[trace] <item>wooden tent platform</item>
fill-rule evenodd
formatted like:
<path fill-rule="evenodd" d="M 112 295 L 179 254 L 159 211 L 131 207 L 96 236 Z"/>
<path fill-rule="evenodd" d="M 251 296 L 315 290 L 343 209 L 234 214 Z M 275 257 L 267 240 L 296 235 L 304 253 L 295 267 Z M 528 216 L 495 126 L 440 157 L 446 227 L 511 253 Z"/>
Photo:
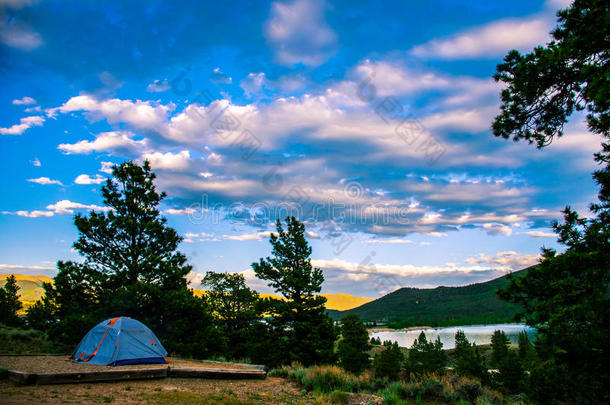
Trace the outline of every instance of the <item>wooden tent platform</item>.
<path fill-rule="evenodd" d="M 49 356 L 39 356 L 38 360 L 49 363 L 40 367 L 24 366 L 20 367 L 19 361 L 15 361 L 12 365 L 8 365 L 8 379 L 19 385 L 67 384 L 78 383 L 107 382 L 148 379 L 171 378 L 233 379 L 266 379 L 266 373 L 263 366 L 232 363 L 224 363 L 218 362 L 169 359 L 169 365 L 144 365 L 109 367 L 103 366 L 92 366 L 72 363 L 66 368 L 67 360 Z"/>
<path fill-rule="evenodd" d="M 231 379 L 266 379 L 266 373 L 263 369 L 255 370 L 243 370 L 208 368 L 180 367 L 173 367 L 165 367 L 142 369 L 126 369 L 102 371 L 91 371 L 60 373 L 31 373 L 13 370 L 8 370 L 8 375 L 9 379 L 19 385 L 69 384 L 74 383 L 109 382 L 132 380 L 166 378 L 170 377 L 175 378 Z"/>

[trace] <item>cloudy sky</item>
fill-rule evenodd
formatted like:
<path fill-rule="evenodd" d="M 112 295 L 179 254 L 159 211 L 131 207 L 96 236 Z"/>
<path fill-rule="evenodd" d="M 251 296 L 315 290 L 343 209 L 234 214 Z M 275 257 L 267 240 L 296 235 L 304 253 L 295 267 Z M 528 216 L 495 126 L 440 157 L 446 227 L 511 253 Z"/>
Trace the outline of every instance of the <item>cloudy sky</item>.
<path fill-rule="evenodd" d="M 557 12 L 567 1 L 344 1 L 136 2 L 0 0 L 0 146 L 3 194 L 0 203 L 0 272 L 53 275 L 57 259 L 79 259 L 70 248 L 77 235 L 72 220 L 74 213 L 103 208 L 99 190 L 112 165 L 127 160 L 149 160 L 158 177 L 157 186 L 169 194 L 162 206 L 163 215 L 185 237 L 181 247 L 194 267 L 193 285 L 205 271 L 243 272 L 255 288 L 268 291 L 253 275 L 249 264 L 270 253 L 268 238 L 274 219 L 293 213 L 306 222 L 315 265 L 325 270 L 324 292 L 374 297 L 402 286 L 428 287 L 465 284 L 487 280 L 536 262 L 541 246 L 558 247 L 550 225 L 566 203 L 584 212 L 597 193 L 590 175 L 600 140 L 588 133 L 578 116 L 567 127 L 566 136 L 541 152 L 530 145 L 494 138 L 489 127 L 498 110 L 500 86 L 491 79 L 496 65 L 510 48 L 525 51 L 548 40 Z"/>

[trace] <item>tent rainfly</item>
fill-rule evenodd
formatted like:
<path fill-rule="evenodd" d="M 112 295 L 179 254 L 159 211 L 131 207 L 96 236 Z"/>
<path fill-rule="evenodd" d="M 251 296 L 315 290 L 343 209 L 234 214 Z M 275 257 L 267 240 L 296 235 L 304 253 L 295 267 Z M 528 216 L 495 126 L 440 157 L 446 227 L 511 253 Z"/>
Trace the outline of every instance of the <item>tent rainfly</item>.
<path fill-rule="evenodd" d="M 127 317 L 118 317 L 100 322 L 88 332 L 75 349 L 71 357 L 73 361 L 91 364 L 114 366 L 132 364 L 166 364 L 167 352 L 153 332 L 141 322 Z"/>

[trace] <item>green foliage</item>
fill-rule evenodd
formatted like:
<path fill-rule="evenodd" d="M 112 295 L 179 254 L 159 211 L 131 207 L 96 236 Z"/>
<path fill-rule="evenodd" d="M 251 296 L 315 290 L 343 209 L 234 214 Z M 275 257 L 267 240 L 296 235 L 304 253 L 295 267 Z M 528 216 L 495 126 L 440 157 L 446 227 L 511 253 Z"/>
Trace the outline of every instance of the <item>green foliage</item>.
<path fill-rule="evenodd" d="M 510 404 L 497 393 L 481 385 L 479 381 L 453 374 L 426 374 L 407 380 L 392 380 L 375 376 L 367 371 L 358 376 L 348 372 L 336 366 L 316 366 L 305 368 L 298 365 L 290 367 L 285 366 L 278 370 L 270 372 L 270 376 L 286 376 L 294 380 L 303 387 L 304 392 L 326 393 L 345 392 L 372 394 L 384 398 L 384 403 L 395 404 L 413 403 L 432 404 L 446 403 L 451 404 Z M 389 344 L 388 348 L 394 346 Z"/>
<path fill-rule="evenodd" d="M 11 275 L 6 278 L 6 283 L 0 290 L 0 323 L 10 326 L 18 326 L 22 324 L 21 318 L 17 315 L 18 311 L 22 308 L 22 304 L 19 300 L 19 286 L 14 275 Z"/>
<path fill-rule="evenodd" d="M 507 352 L 505 356 L 500 359 L 498 369 L 499 367 L 499 374 L 497 378 L 504 390 L 510 393 L 517 393 L 522 392 L 523 385 L 525 374 L 520 359 L 516 353 L 512 352 Z"/>
<path fill-rule="evenodd" d="M 455 337 L 455 343 L 456 371 L 460 374 L 466 376 L 478 378 L 485 383 L 488 378 L 487 368 L 483 359 L 478 349 L 474 343 L 471 345 L 462 330 L 457 330 Z"/>
<path fill-rule="evenodd" d="M 429 373 L 441 372 L 444 368 L 447 359 L 446 355 L 442 348 L 443 346 L 439 336 L 435 342 L 429 342 L 426 337 L 425 333 L 422 331 L 419 336 L 414 342 L 409 352 L 408 358 L 405 365 L 405 370 L 407 375 L 411 373 L 418 375 Z"/>
<path fill-rule="evenodd" d="M 491 338 L 492 354 L 491 364 L 497 367 L 506 356 L 507 356 L 509 348 L 508 346 L 510 342 L 508 338 L 504 332 L 500 330 L 495 330 Z"/>
<path fill-rule="evenodd" d="M 279 349 L 283 354 L 281 364 L 296 361 L 309 365 L 334 361 L 334 343 L 338 335 L 332 319 L 328 317 L 324 306 L 326 299 L 316 294 L 320 292 L 324 278 L 321 270 L 311 266 L 311 249 L 305 237 L 305 226 L 294 217 L 286 217 L 287 229 L 283 228 L 281 221 L 276 224 L 277 234 L 271 233 L 272 255 L 252 264 L 253 269 L 258 278 L 268 281 L 269 285 L 285 297 L 286 301 L 276 300 L 265 300 L 268 309 L 274 316 L 269 322 L 278 342 Z"/>
<path fill-rule="evenodd" d="M 505 299 L 523 306 L 523 314 L 527 323 L 538 328 L 536 347 L 539 362 L 531 367 L 530 395 L 537 401 L 584 403 L 610 402 L 610 373 L 606 359 L 610 356 L 608 342 L 610 331 L 609 283 L 610 279 L 610 169 L 610 76 L 608 72 L 609 47 L 606 33 L 610 31 L 610 10 L 603 0 L 576 0 L 567 8 L 559 12 L 558 26 L 552 33 L 554 40 L 526 55 L 511 51 L 497 70 L 496 80 L 506 83 L 507 87 L 502 93 L 502 111 L 493 124 L 494 135 L 506 138 L 523 139 L 540 147 L 550 144 L 554 138 L 563 136 L 563 126 L 574 111 L 586 110 L 589 130 L 603 136 L 602 150 L 595 155 L 595 160 L 603 166 L 592 175 L 600 187 L 598 202 L 589 206 L 595 217 L 585 219 L 569 207 L 565 207 L 563 224 L 555 223 L 554 228 L 559 235 L 559 242 L 568 247 L 562 255 L 544 247 L 541 263 L 521 278 L 513 280 L 498 293 Z"/>
<path fill-rule="evenodd" d="M 540 147 L 548 145 L 554 137 L 563 135 L 563 126 L 574 111 L 586 110 L 589 130 L 607 136 L 610 126 L 610 90 L 607 64 L 610 50 L 606 33 L 610 31 L 610 12 L 604 0 L 575 0 L 571 6 L 559 12 L 558 27 L 552 32 L 553 40 L 545 46 L 536 47 L 533 52 L 523 55 L 514 50 L 508 53 L 502 64 L 498 65 L 495 80 L 505 83 L 507 87 L 502 93 L 501 114 L 496 117 L 492 127 L 495 135 L 516 140 L 523 139 Z"/>
<path fill-rule="evenodd" d="M 501 300 L 496 294 L 497 289 L 506 285 L 508 281 L 506 276 L 487 282 L 458 287 L 439 287 L 432 289 L 402 288 L 375 300 L 350 310 L 344 311 L 328 311 L 336 321 L 347 314 L 355 314 L 365 321 L 371 321 L 384 319 L 388 320 L 387 326 L 393 328 L 402 328 L 414 326 L 458 326 L 468 324 L 487 324 L 507 322 L 512 321 L 519 308 L 518 306 Z M 520 271 L 514 274 L 522 274 Z"/>
<path fill-rule="evenodd" d="M 176 355 L 205 358 L 224 350 L 224 338 L 213 325 L 213 320 L 204 301 L 194 296 L 187 287 L 185 277 L 191 270 L 184 255 L 176 250 L 182 238 L 171 228 L 166 225 L 166 219 L 160 216 L 158 205 L 166 194 L 157 192 L 154 183 L 155 176 L 147 162 L 140 166 L 130 161 L 113 168 L 113 179 L 109 179 L 101 189 L 105 205 L 110 208 L 107 212 L 90 212 L 87 216 L 75 215 L 74 222 L 80 234 L 73 247 L 83 256 L 83 263 L 59 261 L 57 274 L 52 285 L 44 284 L 45 296 L 29 310 L 27 318 L 30 325 L 47 331 L 52 339 L 63 344 L 76 344 L 92 326 L 105 319 L 119 315 L 132 317 L 148 325 L 159 337 L 169 351 Z"/>
<path fill-rule="evenodd" d="M 246 357 L 252 355 L 252 348 L 250 344 L 252 340 L 252 334 L 250 328 L 263 317 L 258 304 L 259 298 L 258 293 L 247 286 L 243 275 L 236 273 L 222 273 L 208 272 L 202 281 L 202 285 L 206 287 L 206 292 L 203 297 L 212 311 L 213 315 L 224 328 L 227 339 L 227 356 L 231 358 Z"/>
<path fill-rule="evenodd" d="M 526 364 L 534 360 L 535 353 L 534 348 L 528 337 L 527 333 L 524 331 L 519 333 L 518 338 L 518 351 L 519 357 L 522 363 Z"/>
<path fill-rule="evenodd" d="M 404 357 L 402 352 L 396 342 L 392 343 L 392 344 L 385 346 L 383 350 L 379 352 L 375 355 L 373 364 L 374 372 L 376 377 L 385 378 L 392 380 L 396 380 L 400 373 L 402 364 Z"/>
<path fill-rule="evenodd" d="M 74 348 L 58 345 L 53 342 L 49 341 L 45 333 L 37 330 L 17 328 L 0 328 L 0 354 L 14 354 L 67 353 L 71 352 Z"/>
<path fill-rule="evenodd" d="M 341 322 L 341 339 L 338 345 L 338 356 L 340 364 L 345 370 L 358 374 L 365 370 L 370 365 L 369 357 L 367 352 L 370 348 L 368 340 L 368 332 L 364 324 L 357 315 L 346 315 Z"/>

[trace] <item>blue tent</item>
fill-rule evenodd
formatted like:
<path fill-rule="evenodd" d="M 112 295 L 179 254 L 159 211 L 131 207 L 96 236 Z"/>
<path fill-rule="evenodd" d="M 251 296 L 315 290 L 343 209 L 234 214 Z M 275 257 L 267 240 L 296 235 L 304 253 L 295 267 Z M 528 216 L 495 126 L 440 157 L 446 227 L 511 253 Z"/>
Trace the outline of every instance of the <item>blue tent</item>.
<path fill-rule="evenodd" d="M 71 357 L 74 361 L 92 364 L 114 366 L 130 364 L 152 364 L 159 363 L 166 364 L 167 352 L 152 331 L 139 321 L 126 317 L 118 317 L 103 321 L 91 329 L 77 346 Z"/>

